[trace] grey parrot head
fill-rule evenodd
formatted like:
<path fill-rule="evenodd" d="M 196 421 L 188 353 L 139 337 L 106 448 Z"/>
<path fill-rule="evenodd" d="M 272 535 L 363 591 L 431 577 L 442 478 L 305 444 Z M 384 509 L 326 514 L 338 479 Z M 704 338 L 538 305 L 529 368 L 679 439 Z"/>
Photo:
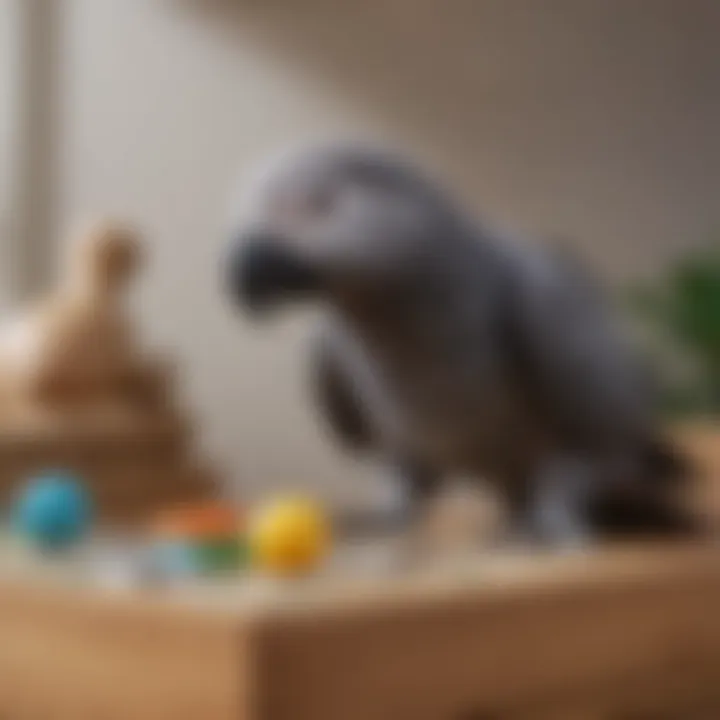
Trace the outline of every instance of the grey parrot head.
<path fill-rule="evenodd" d="M 240 218 L 233 229 L 226 276 L 231 294 L 238 304 L 251 308 L 260 308 L 290 301 L 315 299 L 336 300 L 342 295 L 371 293 L 392 284 L 436 259 L 439 243 L 448 242 L 455 213 L 437 187 L 403 159 L 394 157 L 381 151 L 336 146 L 302 150 L 271 164 L 251 182 Z"/>

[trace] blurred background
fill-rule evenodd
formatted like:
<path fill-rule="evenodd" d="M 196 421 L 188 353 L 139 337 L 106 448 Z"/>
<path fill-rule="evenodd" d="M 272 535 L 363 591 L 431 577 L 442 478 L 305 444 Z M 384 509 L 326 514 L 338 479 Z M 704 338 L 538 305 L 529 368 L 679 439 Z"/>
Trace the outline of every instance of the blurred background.
<path fill-rule="evenodd" d="M 248 0 L 0 0 L 0 303 L 5 311 L 50 285 L 63 246 L 79 222 L 108 215 L 137 224 L 146 235 L 151 261 L 132 298 L 147 345 L 168 350 L 180 363 L 183 391 L 196 416 L 202 440 L 233 488 L 245 495 L 298 483 L 344 505 L 371 504 L 382 500 L 383 487 L 370 481 L 356 482 L 359 471 L 337 456 L 321 434 L 305 397 L 303 352 L 308 318 L 295 318 L 259 332 L 234 315 L 223 300 L 218 279 L 228 220 L 247 171 L 280 146 L 328 136 L 351 136 L 396 145 L 430 167 L 475 208 L 509 227 L 570 242 L 614 287 L 639 286 L 631 293 L 643 311 L 706 349 L 706 370 L 720 378 L 718 274 L 703 280 L 685 270 L 673 274 L 677 259 L 711 246 L 720 236 L 720 3 L 710 0 L 390 0 L 384 2 Z M 715 306 L 714 332 L 693 308 Z M 692 305 L 679 328 L 674 307 Z M 668 286 L 683 291 L 668 301 Z"/>

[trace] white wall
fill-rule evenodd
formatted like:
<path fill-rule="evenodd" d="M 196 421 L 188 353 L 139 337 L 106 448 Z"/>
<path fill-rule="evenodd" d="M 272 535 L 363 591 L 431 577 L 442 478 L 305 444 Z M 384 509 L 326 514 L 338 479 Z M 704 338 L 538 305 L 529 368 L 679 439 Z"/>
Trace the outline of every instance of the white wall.
<path fill-rule="evenodd" d="M 4 308 L 11 300 L 13 287 L 11 277 L 16 218 L 13 207 L 14 195 L 13 182 L 17 165 L 15 152 L 18 86 L 19 75 L 18 71 L 19 47 L 18 38 L 19 14 L 16 0 L 0 0 L 0 307 Z"/>
<path fill-rule="evenodd" d="M 15 27 L 15 8 L 12 0 L 1 0 L 0 5 L 0 212 L 5 213 L 7 209 L 10 177 L 10 153 L 13 119 L 13 100 L 15 93 L 15 56 L 13 39 Z"/>
<path fill-rule="evenodd" d="M 188 397 L 198 411 L 207 444 L 235 480 L 251 487 L 293 480 L 324 488 L 340 499 L 358 499 L 369 486 L 356 484 L 319 436 L 304 398 L 301 347 L 305 323 L 293 320 L 271 330 L 256 332 L 227 312 L 218 289 L 218 270 L 224 203 L 238 175 L 279 143 L 329 132 L 364 133 L 400 143 L 430 163 L 457 188 L 501 219 L 543 232 L 569 235 L 604 271 L 618 274 L 660 261 L 679 246 L 703 237 L 717 226 L 720 179 L 720 53 L 716 42 L 720 5 L 712 0 L 482 0 L 389 0 L 385 2 L 161 0 L 65 0 L 58 214 L 65 229 L 87 214 L 110 212 L 141 222 L 152 246 L 152 266 L 140 289 L 141 324 L 151 339 L 176 352 L 186 372 Z"/>
<path fill-rule="evenodd" d="M 50 244 L 55 238 L 56 145 L 58 134 L 56 93 L 60 90 L 58 80 L 58 22 L 60 5 L 46 0 L 0 0 L 0 308 L 11 310 L 16 302 L 37 291 L 46 279 L 53 254 Z"/>

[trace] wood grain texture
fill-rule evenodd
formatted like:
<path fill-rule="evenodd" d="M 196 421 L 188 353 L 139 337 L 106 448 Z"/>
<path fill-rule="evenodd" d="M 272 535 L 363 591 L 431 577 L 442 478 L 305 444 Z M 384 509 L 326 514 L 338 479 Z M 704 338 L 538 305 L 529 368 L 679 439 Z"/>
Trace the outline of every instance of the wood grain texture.
<path fill-rule="evenodd" d="M 0 592 L 0 716 L 10 718 L 42 718 L 46 720 L 136 720 L 192 720 L 199 718 L 230 720 L 251 716 L 245 706 L 250 699 L 243 684 L 250 679 L 247 652 L 248 645 L 240 623 L 212 614 L 189 613 L 138 598 L 126 601 L 95 595 L 36 588 L 3 586 Z"/>
<path fill-rule="evenodd" d="M 537 560 L 534 572 L 513 578 L 489 573 L 470 589 L 435 588 L 372 600 L 364 597 L 273 618 L 263 626 L 259 676 L 267 681 L 260 696 L 264 715 L 274 720 L 322 718 L 410 720 L 474 717 L 514 717 L 513 710 L 538 709 L 545 705 L 607 707 L 605 718 L 659 700 L 664 707 L 673 702 L 683 704 L 717 691 L 720 674 L 720 621 L 715 610 L 720 599 L 720 552 L 695 548 L 675 552 L 658 549 L 641 553 L 611 553 L 559 564 L 554 560 Z M 679 680 L 679 687 L 663 680 L 664 676 Z"/>
<path fill-rule="evenodd" d="M 611 550 L 586 558 L 527 558 L 509 570 L 501 558 L 460 582 L 448 578 L 327 585 L 301 597 L 290 590 L 248 609 L 147 592 L 114 597 L 95 590 L 0 581 L 0 713 L 12 718 L 89 719 L 106 718 L 236 720 L 457 720 L 477 718 L 595 718 L 609 720 L 671 711 L 678 720 L 709 707 L 720 711 L 720 620 L 720 549 L 694 548 Z"/>
<path fill-rule="evenodd" d="M 698 480 L 691 501 L 697 509 L 712 521 L 715 526 L 720 528 L 720 419 L 713 422 L 705 422 L 687 423 L 674 429 L 674 433 L 679 442 L 693 461 L 697 472 Z"/>

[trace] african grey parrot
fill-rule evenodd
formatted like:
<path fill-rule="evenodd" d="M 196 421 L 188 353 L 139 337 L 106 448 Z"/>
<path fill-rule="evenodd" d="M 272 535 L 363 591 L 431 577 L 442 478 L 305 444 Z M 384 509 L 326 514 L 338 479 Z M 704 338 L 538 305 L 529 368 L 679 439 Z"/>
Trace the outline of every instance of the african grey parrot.
<path fill-rule="evenodd" d="M 313 359 L 315 397 L 329 425 L 346 448 L 380 457 L 409 486 L 412 512 L 422 509 L 448 475 L 460 473 L 491 482 L 506 502 L 512 527 L 524 537 L 548 543 L 583 543 L 609 533 L 680 533 L 692 530 L 693 522 L 675 501 L 685 465 L 656 426 L 652 392 L 607 300 L 578 262 L 560 253 L 507 235 L 466 211 L 414 165 L 381 150 L 344 146 L 309 148 L 275 161 L 255 179 L 233 232 L 228 279 L 235 302 L 256 311 L 292 302 L 317 300 L 326 310 Z"/>

